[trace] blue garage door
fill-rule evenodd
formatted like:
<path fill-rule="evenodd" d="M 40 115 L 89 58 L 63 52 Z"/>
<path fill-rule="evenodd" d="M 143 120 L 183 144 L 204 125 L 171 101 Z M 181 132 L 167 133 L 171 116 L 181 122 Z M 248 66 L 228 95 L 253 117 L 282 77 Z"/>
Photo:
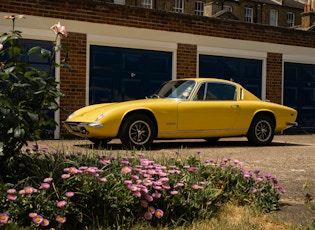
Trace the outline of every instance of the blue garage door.
<path fill-rule="evenodd" d="M 262 60 L 249 59 L 228 57 L 207 55 L 199 55 L 199 77 L 205 77 L 209 78 L 213 77 L 216 78 L 220 78 L 229 80 L 232 79 L 236 82 L 240 83 L 247 89 L 260 98 L 261 98 L 262 78 Z"/>
<path fill-rule="evenodd" d="M 21 57 L 21 61 L 23 61 L 27 63 L 32 67 L 44 72 L 48 73 L 50 68 L 50 64 L 48 59 L 41 59 L 38 52 L 27 56 L 27 52 L 32 48 L 36 46 L 39 46 L 44 49 L 52 51 L 53 47 L 52 42 L 50 41 L 45 41 L 26 39 L 19 39 L 19 44 L 25 48 L 25 49 Z M 41 138 L 44 139 L 53 139 L 54 137 L 54 130 L 53 130 L 49 127 L 46 128 L 46 129 L 42 131 Z M 54 68 L 52 68 L 50 75 L 50 76 L 54 77 L 55 73 Z M 54 120 L 54 112 L 48 112 L 50 117 Z"/>
<path fill-rule="evenodd" d="M 172 53 L 168 52 L 125 48 L 98 46 L 92 45 L 90 48 L 90 74 L 89 103 L 91 104 L 111 102 L 116 102 L 144 98 L 155 92 L 163 82 L 171 79 L 172 69 Z"/>
<path fill-rule="evenodd" d="M 315 133 L 315 65 L 306 64 L 292 63 L 286 62 L 284 65 L 284 104 L 294 108 L 298 111 L 298 116 L 297 120 L 300 126 L 290 129 L 291 131 Z"/>

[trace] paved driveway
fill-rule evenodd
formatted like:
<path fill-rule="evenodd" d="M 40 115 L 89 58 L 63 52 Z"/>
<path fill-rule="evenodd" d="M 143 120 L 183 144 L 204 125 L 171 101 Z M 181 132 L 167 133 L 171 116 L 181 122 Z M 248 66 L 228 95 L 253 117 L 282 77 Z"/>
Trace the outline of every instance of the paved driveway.
<path fill-rule="evenodd" d="M 281 201 L 283 205 L 282 210 L 277 215 L 284 220 L 305 223 L 311 218 L 315 218 L 315 212 L 311 213 L 306 207 L 304 203 L 305 194 L 302 188 L 305 181 L 310 184 L 310 191 L 314 196 L 315 192 L 315 135 L 276 135 L 271 146 L 261 147 L 254 147 L 249 145 L 246 138 L 230 138 L 222 139 L 215 145 L 210 145 L 203 140 L 187 140 L 159 141 L 155 142 L 152 147 L 151 154 L 173 155 L 176 151 L 185 154 L 195 154 L 200 151 L 200 156 L 206 159 L 217 159 L 230 158 L 239 160 L 244 162 L 244 168 L 249 170 L 260 169 L 263 173 L 267 173 L 275 175 L 281 185 L 285 188 L 286 192 L 282 196 Z M 39 141 L 40 146 L 46 145 L 53 149 L 61 148 L 67 151 L 91 151 L 102 151 L 93 149 L 93 146 L 88 140 L 54 140 L 52 141 Z M 108 147 L 114 151 L 122 151 L 120 141 L 115 139 L 109 143 Z"/>

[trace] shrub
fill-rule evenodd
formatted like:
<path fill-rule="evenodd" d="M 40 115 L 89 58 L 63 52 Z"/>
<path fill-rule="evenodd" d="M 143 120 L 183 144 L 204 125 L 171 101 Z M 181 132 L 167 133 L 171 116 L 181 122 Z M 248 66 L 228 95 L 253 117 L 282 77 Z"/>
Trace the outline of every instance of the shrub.
<path fill-rule="evenodd" d="M 203 162 L 196 157 L 191 157 L 187 159 L 174 158 L 166 160 L 155 160 L 144 157 L 144 153 L 132 153 L 128 156 L 114 156 L 102 154 L 97 155 L 79 153 L 67 155 L 61 152 L 50 153 L 36 148 L 19 155 L 8 170 L 14 172 L 10 178 L 1 178 L 0 195 L 0 225 L 35 226 L 68 229 L 81 229 L 90 227 L 109 228 L 128 228 L 142 222 L 154 226 L 183 226 L 191 224 L 194 220 L 210 219 L 224 203 L 230 201 L 243 205 L 253 205 L 265 211 L 277 210 L 280 193 L 284 192 L 272 175 L 262 175 L 256 170 L 252 173 L 243 169 L 241 162 L 225 158 L 221 163 L 210 159 Z"/>
<path fill-rule="evenodd" d="M 13 29 L 8 33 L 3 33 L 0 37 L 0 131 L 0 135 L 3 148 L 0 154 L 0 161 L 5 165 L 7 161 L 20 151 L 27 141 L 39 139 L 42 130 L 48 127 L 55 128 L 56 124 L 48 112 L 53 112 L 60 109 L 56 99 L 63 95 L 62 94 L 54 77 L 51 73 L 55 67 L 66 66 L 67 54 L 65 55 L 65 59 L 60 63 L 55 63 L 55 54 L 62 50 L 67 51 L 66 47 L 58 42 L 60 37 L 67 36 L 67 31 L 58 23 L 50 28 L 56 33 L 56 39 L 53 43 L 53 50 L 48 50 L 37 46 L 30 49 L 27 53 L 28 56 L 38 54 L 42 59 L 46 59 L 50 66 L 47 72 L 41 71 L 27 65 L 22 59 L 24 52 L 24 47 L 19 45 L 19 39 L 22 38 L 22 32 L 15 29 L 15 21 L 25 17 L 22 15 L 12 15 L 4 17 L 13 21 Z"/>

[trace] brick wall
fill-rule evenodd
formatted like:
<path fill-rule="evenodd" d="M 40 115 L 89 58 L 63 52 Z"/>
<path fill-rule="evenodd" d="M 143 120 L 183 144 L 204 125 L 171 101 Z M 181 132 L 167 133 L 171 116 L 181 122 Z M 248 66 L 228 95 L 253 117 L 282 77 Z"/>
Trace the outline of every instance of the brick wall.
<path fill-rule="evenodd" d="M 178 44 L 177 59 L 177 78 L 194 77 L 196 76 L 196 72 L 197 62 L 196 58 L 197 56 L 197 46 L 195 45 L 182 44 Z"/>
<path fill-rule="evenodd" d="M 274 53 L 268 53 L 267 56 L 267 68 L 266 89 L 266 98 L 272 102 L 281 103 L 282 95 L 282 54 Z"/>
<path fill-rule="evenodd" d="M 64 94 L 60 101 L 60 106 L 63 108 L 60 113 L 60 120 L 64 121 L 70 113 L 81 107 L 85 106 L 86 98 L 86 41 L 86 35 L 77 33 L 71 33 L 67 38 L 62 40 L 62 43 L 68 46 L 69 52 L 69 58 L 68 63 L 71 67 L 71 72 L 65 68 L 60 68 L 60 87 Z M 65 58 L 64 57 L 64 53 L 61 54 L 61 59 Z"/>

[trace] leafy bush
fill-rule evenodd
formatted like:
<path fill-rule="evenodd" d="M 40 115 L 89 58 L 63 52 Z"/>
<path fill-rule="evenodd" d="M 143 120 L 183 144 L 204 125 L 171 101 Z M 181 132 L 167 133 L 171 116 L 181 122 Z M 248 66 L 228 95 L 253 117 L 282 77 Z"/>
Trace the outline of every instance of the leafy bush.
<path fill-rule="evenodd" d="M 41 71 L 27 65 L 22 59 L 25 48 L 19 45 L 19 39 L 22 38 L 22 32 L 15 29 L 15 20 L 25 17 L 22 15 L 13 15 L 9 16 L 5 16 L 5 19 L 11 19 L 13 23 L 13 29 L 8 33 L 3 33 L 0 37 L 0 118 L 0 140 L 4 146 L 0 154 L 0 161 L 5 162 L 15 155 L 30 140 L 40 139 L 41 131 L 47 127 L 55 128 L 56 124 L 48 112 L 53 112 L 60 109 L 56 99 L 63 95 L 58 87 L 58 83 L 52 75 L 53 68 L 63 66 L 68 67 L 66 63 L 67 59 L 67 53 L 64 60 L 60 64 L 55 63 L 55 54 L 61 50 L 67 51 L 66 47 L 58 42 L 60 37 L 67 36 L 67 31 L 58 23 L 50 28 L 56 33 L 56 39 L 53 43 L 53 50 L 48 50 L 37 46 L 30 49 L 27 53 L 28 56 L 38 54 L 40 58 L 46 59 L 50 66 L 49 70 L 46 72 Z"/>
<path fill-rule="evenodd" d="M 0 189 L 0 224 L 4 225 L 29 226 L 38 226 L 59 229 L 82 229 L 87 227 L 114 228 L 129 228 L 139 223 L 146 223 L 152 226 L 180 226 L 187 225 L 198 219 L 210 219 L 217 211 L 220 206 L 229 201 L 244 205 L 253 205 L 265 211 L 276 210 L 279 206 L 278 202 L 280 194 L 283 190 L 272 175 L 260 175 L 256 169 L 253 173 L 243 170 L 241 162 L 225 158 L 221 163 L 213 160 L 200 161 L 197 156 L 186 159 L 175 158 L 155 160 L 144 157 L 144 153 L 132 153 L 128 156 L 114 156 L 102 154 L 97 155 L 77 153 L 69 155 L 59 152 L 50 153 L 45 149 L 36 147 L 20 154 L 14 163 L 8 166 L 7 170 L 12 173 L 6 173 L 11 177 L 1 178 Z"/>

